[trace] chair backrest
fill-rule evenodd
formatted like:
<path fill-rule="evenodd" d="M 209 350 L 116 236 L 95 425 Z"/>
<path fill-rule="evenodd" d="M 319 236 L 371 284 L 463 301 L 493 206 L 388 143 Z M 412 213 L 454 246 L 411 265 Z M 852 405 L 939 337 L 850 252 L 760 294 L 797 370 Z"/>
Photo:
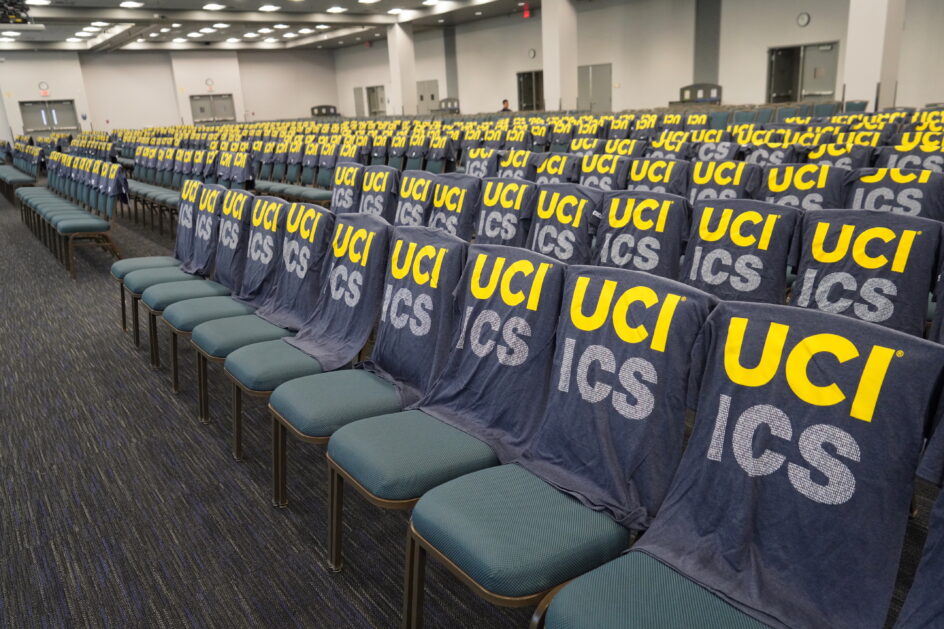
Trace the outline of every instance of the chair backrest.
<path fill-rule="evenodd" d="M 398 227 L 393 230 L 379 322 L 371 358 L 364 366 L 380 373 L 396 383 L 404 407 L 416 402 L 428 388 L 450 350 L 456 316 L 454 292 L 466 262 L 467 244 L 458 238 L 429 227 Z"/>
<path fill-rule="evenodd" d="M 354 212 L 358 211 L 362 189 L 362 182 L 365 168 L 363 165 L 351 162 L 343 162 L 337 164 L 334 169 L 332 186 L 331 206 L 332 212 L 339 213 Z"/>
<path fill-rule="evenodd" d="M 673 131 L 664 131 L 650 142 L 648 147 L 646 156 L 651 158 L 685 160 L 690 160 L 695 151 L 695 147 L 688 139 L 690 132 L 679 130 Z"/>
<path fill-rule="evenodd" d="M 627 138 L 621 139 L 609 139 L 605 140 L 601 152 L 605 154 L 618 155 L 628 157 L 642 157 L 645 153 L 648 147 L 648 141 L 644 140 Z"/>
<path fill-rule="evenodd" d="M 578 155 L 581 157 L 595 153 L 602 153 L 606 142 L 605 140 L 596 138 L 577 137 L 572 140 L 568 148 L 569 153 Z"/>
<path fill-rule="evenodd" d="M 563 265 L 540 254 L 520 248 L 495 245 L 470 245 L 466 266 L 457 291 L 457 311 L 462 316 L 452 337 L 452 348 L 439 374 L 418 406 L 425 412 L 488 443 L 503 462 L 516 458 L 530 438 L 539 420 L 549 381 L 557 315 L 561 297 Z"/>
<path fill-rule="evenodd" d="M 538 154 L 541 160 L 537 167 L 535 181 L 539 185 L 554 183 L 579 183 L 582 158 L 576 155 L 567 153 L 543 153 Z"/>
<path fill-rule="evenodd" d="M 465 150 L 464 155 L 465 170 L 466 174 L 483 178 L 497 176 L 500 155 L 497 149 L 482 147 L 473 147 Z"/>
<path fill-rule="evenodd" d="M 530 229 L 537 199 L 538 189 L 536 184 L 527 180 L 510 178 L 488 178 L 482 180 L 482 187 L 477 214 L 475 242 L 479 244 L 497 244 L 511 246 L 524 246 Z"/>
<path fill-rule="evenodd" d="M 932 220 L 880 211 L 862 210 L 815 210 L 804 213 L 798 233 L 800 249 L 796 280 L 792 289 L 791 304 L 852 317 L 920 336 L 924 334 L 928 297 L 936 282 L 941 262 L 941 247 L 944 236 L 944 224 Z"/>
<path fill-rule="evenodd" d="M 628 161 L 627 168 L 626 183 L 621 187 L 629 190 L 659 192 L 686 196 L 689 180 L 690 161 L 655 158 L 635 158 Z"/>
<path fill-rule="evenodd" d="M 255 314 L 274 324 L 293 331 L 298 330 L 312 313 L 320 291 L 323 276 L 322 272 L 334 227 L 335 215 L 321 206 L 304 203 L 292 203 L 286 210 L 284 235 L 282 242 L 281 264 L 277 272 L 278 276 L 273 289 Z"/>
<path fill-rule="evenodd" d="M 475 230 L 476 211 L 478 206 L 482 179 L 469 175 L 454 173 L 447 173 L 436 176 L 428 223 L 430 227 L 441 229 L 450 234 L 467 241 L 471 238 Z"/>
<path fill-rule="evenodd" d="M 241 285 L 249 247 L 249 224 L 251 219 L 253 195 L 245 190 L 232 190 L 216 185 L 204 185 L 204 195 L 215 190 L 221 191 L 222 205 L 220 213 L 214 272 L 214 279 L 235 293 Z"/>
<path fill-rule="evenodd" d="M 547 184 L 540 186 L 530 233 L 527 242 L 527 248 L 568 264 L 586 264 L 590 261 L 593 234 L 601 215 L 603 198 L 603 192 L 598 189 L 576 184 Z"/>
<path fill-rule="evenodd" d="M 764 169 L 756 165 L 741 161 L 696 161 L 691 163 L 691 171 L 688 189 L 689 194 L 688 198 L 691 203 L 721 199 L 753 198 L 759 189 Z"/>
<path fill-rule="evenodd" d="M 590 154 L 583 157 L 580 163 L 580 178 L 579 183 L 584 186 L 596 188 L 603 191 L 625 189 L 631 158 L 610 154 Z"/>
<path fill-rule="evenodd" d="M 802 213 L 798 208 L 752 200 L 737 199 L 700 202 L 694 205 L 691 230 L 679 278 L 683 282 L 727 300 L 736 300 L 782 304 L 785 299 L 787 265 L 796 263 L 791 258 L 791 243 Z"/>
<path fill-rule="evenodd" d="M 545 157 L 527 150 L 521 150 L 513 149 L 505 152 L 499 157 L 496 176 L 501 177 L 508 177 L 528 180 L 533 182 L 536 178 L 536 173 L 538 165 Z"/>
<path fill-rule="evenodd" d="M 813 147 L 807 154 L 807 163 L 831 165 L 852 170 L 869 167 L 873 152 L 870 147 L 852 144 L 826 143 Z"/>
<path fill-rule="evenodd" d="M 877 167 L 908 169 L 921 169 L 944 173 L 944 141 L 927 141 L 925 142 L 915 142 L 893 146 L 882 146 L 877 149 L 875 163 Z"/>
<path fill-rule="evenodd" d="M 278 280 L 282 257 L 282 247 L 289 204 L 284 199 L 268 196 L 257 196 L 252 199 L 249 233 L 248 253 L 238 291 L 234 291 L 232 298 L 257 308 L 262 305 Z"/>
<path fill-rule="evenodd" d="M 887 168 L 864 168 L 854 172 L 853 178 L 844 207 L 856 209 L 878 210 L 923 217 L 944 222 L 944 174 L 925 170 L 911 170 Z"/>
<path fill-rule="evenodd" d="M 615 140 L 628 139 L 635 125 L 634 118 L 629 115 L 625 115 L 615 118 L 610 124 L 606 134 L 606 139 L 611 140 Z"/>
<path fill-rule="evenodd" d="M 384 277 L 388 255 L 388 240 L 392 230 L 389 224 L 381 218 L 366 214 L 348 213 L 337 215 L 324 277 L 317 302 L 309 318 L 304 322 L 297 335 L 285 341 L 315 358 L 325 371 L 337 369 L 353 361 L 367 341 L 379 313 L 382 300 Z"/>
<path fill-rule="evenodd" d="M 883 626 L 893 590 L 922 443 L 938 412 L 944 366 L 944 347 L 891 330 L 829 314 L 783 306 L 723 302 L 709 316 L 692 356 L 690 408 L 698 409 L 693 432 L 658 517 L 635 546 L 760 621 L 778 626 L 855 628 Z M 823 571 L 823 557 L 833 557 L 843 569 Z"/>
<path fill-rule="evenodd" d="M 204 185 L 195 180 L 187 180 L 182 184 L 179 200 L 174 254 L 177 260 L 186 263 L 192 258 L 194 250 L 195 216 Z M 213 210 L 219 209 L 214 205 Z"/>
<path fill-rule="evenodd" d="M 214 273 L 220 256 L 219 251 L 221 240 L 219 231 L 222 215 L 225 190 L 219 186 L 188 181 L 183 188 L 180 204 L 184 211 L 179 214 L 179 222 L 186 215 L 188 205 L 192 204 L 189 214 L 192 225 L 192 248 L 189 257 L 176 256 L 182 261 L 181 267 L 183 271 L 197 275 L 209 276 Z M 229 277 L 229 270 L 225 268 L 221 274 L 217 274 L 217 279 Z M 226 264 L 230 263 L 230 257 L 222 260 Z M 227 285 L 229 289 L 235 288 L 236 284 Z M 185 189 L 187 193 L 187 199 L 182 195 Z M 229 237 L 233 237 L 231 227 Z"/>
<path fill-rule="evenodd" d="M 691 209 L 687 201 L 681 196 L 654 192 L 612 191 L 604 194 L 601 211 L 601 218 L 597 227 L 590 263 L 597 265 L 644 271 L 674 280 L 679 276 L 680 261 L 684 244 L 690 231 L 689 220 Z"/>
<path fill-rule="evenodd" d="M 771 203 L 794 206 L 806 210 L 844 207 L 848 188 L 852 180 L 851 171 L 841 168 L 815 164 L 785 164 L 765 167 L 762 184 L 757 197 Z"/>
<path fill-rule="evenodd" d="M 380 216 L 392 224 L 395 217 L 398 196 L 400 188 L 400 178 L 401 172 L 396 169 L 385 166 L 369 166 L 364 169 L 358 212 Z"/>
<path fill-rule="evenodd" d="M 573 266 L 566 270 L 550 390 L 539 429 L 518 463 L 592 509 L 603 512 L 628 529 L 643 530 L 648 527 L 662 503 L 682 453 L 691 351 L 703 324 L 717 301 L 714 297 L 680 283 L 640 272 L 609 268 Z"/>
<path fill-rule="evenodd" d="M 423 226 L 427 225 L 433 200 L 433 195 L 437 176 L 423 171 L 403 171 L 400 180 L 400 184 L 393 226 Z"/>

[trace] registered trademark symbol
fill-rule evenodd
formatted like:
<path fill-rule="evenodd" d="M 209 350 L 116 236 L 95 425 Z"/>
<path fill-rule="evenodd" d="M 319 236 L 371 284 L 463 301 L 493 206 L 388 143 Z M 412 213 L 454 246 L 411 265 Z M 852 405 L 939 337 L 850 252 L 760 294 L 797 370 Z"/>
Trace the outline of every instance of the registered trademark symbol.
<path fill-rule="evenodd" d="M 897 350 L 896 352 L 896 356 L 900 358 L 904 356 L 904 351 L 902 350 Z"/>

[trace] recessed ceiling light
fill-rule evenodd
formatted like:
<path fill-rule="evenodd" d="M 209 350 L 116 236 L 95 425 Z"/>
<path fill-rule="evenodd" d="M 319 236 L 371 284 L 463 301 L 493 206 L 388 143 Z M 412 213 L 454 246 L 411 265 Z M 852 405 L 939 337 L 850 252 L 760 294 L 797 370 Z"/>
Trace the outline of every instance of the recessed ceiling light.
<path fill-rule="evenodd" d="M 45 6 L 49 5 L 51 0 L 26 0 L 26 5 L 37 6 Z"/>
<path fill-rule="evenodd" d="M 6 37 L 0 37 L 0 42 L 6 43 L 10 42 L 14 42 L 15 40 L 14 38 Z"/>
<path fill-rule="evenodd" d="M 267 43 L 275 43 L 279 41 L 278 39 L 273 37 L 270 37 L 263 40 Z"/>
<path fill-rule="evenodd" d="M 261 28 L 257 30 L 259 31 L 257 32 L 265 34 L 272 33 L 273 31 L 273 29 L 269 28 Z"/>
<path fill-rule="evenodd" d="M 360 2 L 358 3 L 367 4 L 371 4 L 381 1 L 379 0 L 357 0 Z"/>
<path fill-rule="evenodd" d="M 3 31 L 0 35 L 6 36 L 9 37 L 17 37 L 21 35 L 21 33 L 16 31 Z"/>
<path fill-rule="evenodd" d="M 266 4 L 261 6 L 257 9 L 262 12 L 272 12 L 279 11 L 281 7 L 276 5 Z"/>
<path fill-rule="evenodd" d="M 288 25 L 279 23 L 280 24 L 277 24 L 273 25 L 275 29 L 286 29 L 290 27 Z"/>
<path fill-rule="evenodd" d="M 291 32 L 286 32 L 288 33 L 284 33 L 283 36 L 285 38 L 295 38 L 299 36 L 295 33 Z"/>
<path fill-rule="evenodd" d="M 259 34 L 257 33 L 251 32 L 253 33 L 247 33 L 242 36 L 245 38 L 254 38 L 259 37 Z"/>
<path fill-rule="evenodd" d="M 88 27 L 83 27 L 82 31 L 93 32 L 97 32 L 101 30 L 101 28 L 93 26 L 86 26 Z"/>
<path fill-rule="evenodd" d="M 182 25 L 179 23 L 172 23 L 171 27 L 172 26 L 174 28 L 178 28 Z"/>
<path fill-rule="evenodd" d="M 91 37 L 94 35 L 91 33 L 81 31 L 76 33 L 75 34 L 76 37 Z"/>
<path fill-rule="evenodd" d="M 160 33 L 166 33 L 170 31 L 171 29 L 166 27 L 160 29 Z"/>
<path fill-rule="evenodd" d="M 482 15 L 482 11 L 475 11 L 475 13 L 473 13 L 477 16 L 481 16 Z"/>
<path fill-rule="evenodd" d="M 313 29 L 309 28 L 305 27 L 307 28 L 302 28 L 297 31 L 301 34 L 310 34 L 314 32 Z"/>
<path fill-rule="evenodd" d="M 329 13 L 342 13 L 347 11 L 347 7 L 333 6 L 329 7 L 326 11 Z"/>
<path fill-rule="evenodd" d="M 202 33 L 198 32 L 190 32 L 192 33 L 188 33 L 187 36 L 193 38 L 202 37 Z"/>
<path fill-rule="evenodd" d="M 357 40 L 355 41 L 361 41 L 361 38 L 359 37 L 354 38 Z"/>
<path fill-rule="evenodd" d="M 328 25 L 322 24 L 318 24 L 315 28 L 319 30 L 326 30 L 332 28 Z"/>
<path fill-rule="evenodd" d="M 179 38 L 174 38 L 173 41 L 175 43 L 184 43 L 188 41 L 184 38 L 181 38 L 177 37 Z"/>
<path fill-rule="evenodd" d="M 216 29 L 209 27 L 205 27 L 200 29 L 200 32 L 203 33 L 208 34 L 217 32 L 216 31 Z"/>
<path fill-rule="evenodd" d="M 437 2 L 440 0 L 423 0 L 423 5 L 428 6 L 434 6 L 439 3 Z"/>
<path fill-rule="evenodd" d="M 224 29 L 229 28 L 230 25 L 226 23 L 217 23 L 213 24 L 213 27 L 217 29 Z"/>
<path fill-rule="evenodd" d="M 83 41 L 82 39 L 75 37 L 70 37 L 66 39 L 66 42 L 73 43 L 78 43 Z"/>
<path fill-rule="evenodd" d="M 143 43 L 145 40 L 143 38 L 139 38 L 135 40 L 137 41 L 135 42 L 139 43 Z"/>
<path fill-rule="evenodd" d="M 241 40 L 239 38 L 233 37 L 231 37 L 226 40 L 229 43 L 239 43 Z"/>
<path fill-rule="evenodd" d="M 218 11 L 224 9 L 225 5 L 214 3 L 208 3 L 203 6 L 203 10 L 214 11 Z"/>
<path fill-rule="evenodd" d="M 387 11 L 389 12 L 387 13 L 397 15 L 403 13 L 403 9 L 401 8 L 393 8 Z"/>
<path fill-rule="evenodd" d="M 518 1 L 517 6 L 521 7 L 519 6 L 524 6 L 525 4 L 525 2 L 519 2 Z"/>
<path fill-rule="evenodd" d="M 379 37 L 382 35 L 378 32 L 375 32 L 374 35 L 375 37 Z"/>
<path fill-rule="evenodd" d="M 110 24 L 109 22 L 97 21 L 93 21 L 95 22 L 91 22 L 91 25 L 100 27 L 109 26 Z"/>
<path fill-rule="evenodd" d="M 153 38 L 158 36 L 158 33 L 151 33 L 150 32 L 149 37 Z"/>
<path fill-rule="evenodd" d="M 321 49 L 324 47 L 321 45 L 317 45 L 318 50 L 319 49 Z"/>
<path fill-rule="evenodd" d="M 144 3 L 142 2 L 130 0 L 126 0 L 119 3 L 119 7 L 131 9 L 140 8 L 144 6 Z"/>
<path fill-rule="evenodd" d="M 344 43 L 344 41 L 343 40 L 339 40 L 338 43 L 339 45 Z"/>
<path fill-rule="evenodd" d="M 436 21 L 439 23 L 444 23 L 445 20 L 441 18 Z"/>

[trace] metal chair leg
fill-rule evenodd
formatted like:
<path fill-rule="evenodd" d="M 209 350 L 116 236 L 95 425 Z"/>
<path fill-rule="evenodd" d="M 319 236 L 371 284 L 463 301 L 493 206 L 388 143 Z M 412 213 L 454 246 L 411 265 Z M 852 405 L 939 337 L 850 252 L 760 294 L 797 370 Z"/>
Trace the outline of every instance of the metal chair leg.
<path fill-rule="evenodd" d="M 179 392 L 179 371 L 178 348 L 178 339 L 177 334 L 171 332 L 171 354 L 172 376 L 172 389 L 175 394 Z"/>
<path fill-rule="evenodd" d="M 160 368 L 160 360 L 158 340 L 157 317 L 155 313 L 148 311 L 148 326 L 149 344 L 150 362 L 152 367 L 156 369 Z"/>
<path fill-rule="evenodd" d="M 127 331 L 127 315 L 125 293 L 124 288 L 122 283 L 118 284 L 120 295 L 121 323 L 122 331 Z"/>
<path fill-rule="evenodd" d="M 240 388 L 235 382 L 231 382 L 231 420 L 232 424 L 231 445 L 233 458 L 238 461 L 242 461 L 242 397 Z"/>
<path fill-rule="evenodd" d="M 138 313 L 139 309 L 139 298 L 132 295 L 131 298 L 131 306 L 132 328 L 134 346 L 137 348 L 140 346 L 140 338 L 139 317 Z"/>
<path fill-rule="evenodd" d="M 288 505 L 287 494 L 287 428 L 273 415 L 272 420 L 273 488 L 272 504 L 278 508 L 284 508 Z"/>
<path fill-rule="evenodd" d="M 423 621 L 423 603 L 425 579 L 426 552 L 418 542 L 410 530 L 407 537 L 404 585 L 404 592 L 403 615 L 401 625 L 402 629 L 422 629 Z"/>
<path fill-rule="evenodd" d="M 209 424 L 208 399 L 207 359 L 203 355 L 198 352 L 197 357 L 198 393 L 198 417 L 201 423 Z"/>
<path fill-rule="evenodd" d="M 343 478 L 333 466 L 329 464 L 329 498 L 328 543 L 328 566 L 330 571 L 339 572 L 343 566 L 343 559 L 341 546 L 342 540 L 341 524 L 343 516 Z"/>

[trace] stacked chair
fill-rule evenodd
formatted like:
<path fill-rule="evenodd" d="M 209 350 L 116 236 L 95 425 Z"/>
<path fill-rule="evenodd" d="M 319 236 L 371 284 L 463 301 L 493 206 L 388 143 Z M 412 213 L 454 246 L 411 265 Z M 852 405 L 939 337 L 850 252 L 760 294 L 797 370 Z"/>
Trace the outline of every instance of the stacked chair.
<path fill-rule="evenodd" d="M 36 183 L 42 161 L 42 149 L 37 146 L 28 145 L 21 142 L 15 142 L 13 147 L 11 164 L 0 165 L 0 188 L 8 200 L 14 201 L 14 193 L 19 187 L 32 186 Z"/>

